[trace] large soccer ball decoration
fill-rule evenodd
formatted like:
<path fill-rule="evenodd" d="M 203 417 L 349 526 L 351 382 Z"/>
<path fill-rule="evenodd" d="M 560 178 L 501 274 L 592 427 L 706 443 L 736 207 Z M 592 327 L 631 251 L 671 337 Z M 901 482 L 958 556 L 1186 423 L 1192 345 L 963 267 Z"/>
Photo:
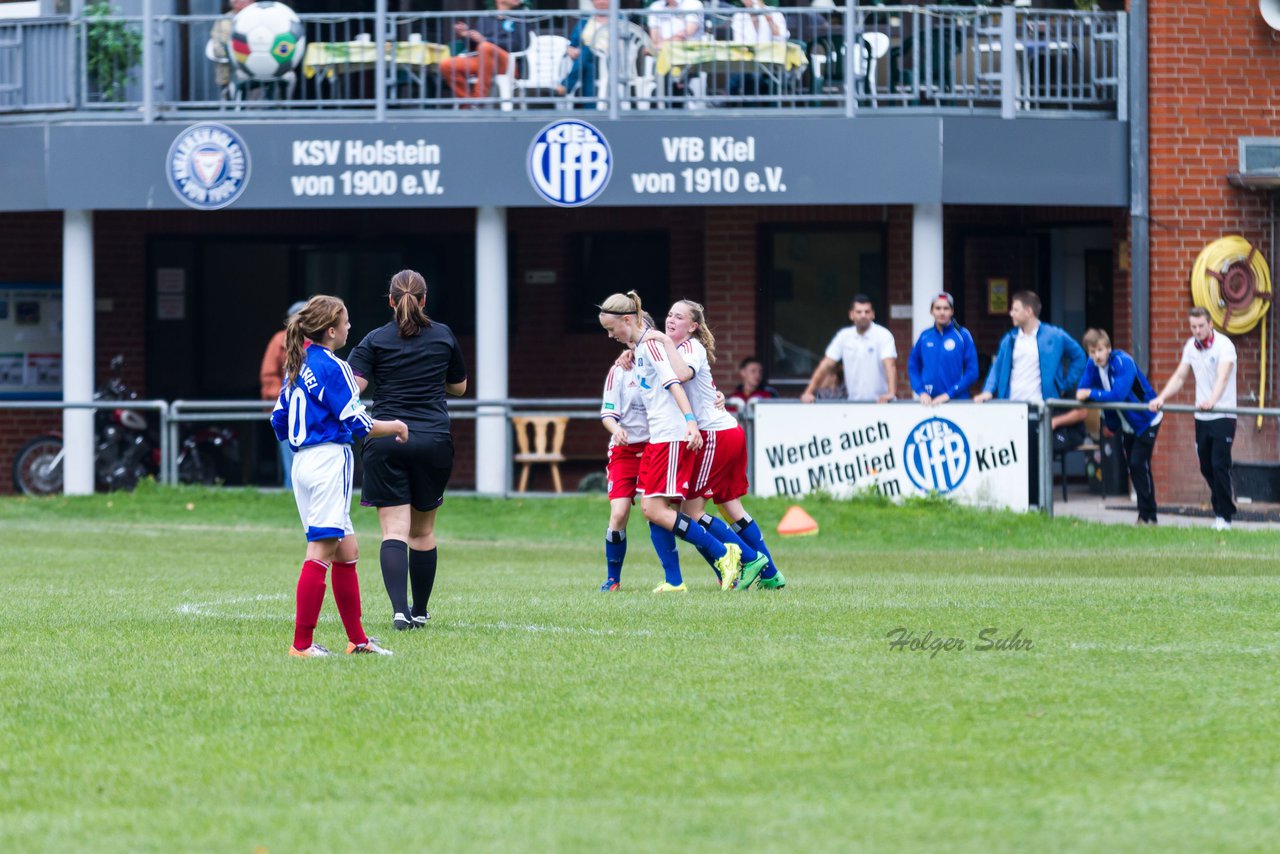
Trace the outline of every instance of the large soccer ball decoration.
<path fill-rule="evenodd" d="M 231 55 L 238 69 L 249 78 L 270 81 L 296 69 L 302 60 L 306 45 L 302 23 L 291 7 L 273 0 L 261 0 L 244 8 L 233 17 L 231 39 Z"/>

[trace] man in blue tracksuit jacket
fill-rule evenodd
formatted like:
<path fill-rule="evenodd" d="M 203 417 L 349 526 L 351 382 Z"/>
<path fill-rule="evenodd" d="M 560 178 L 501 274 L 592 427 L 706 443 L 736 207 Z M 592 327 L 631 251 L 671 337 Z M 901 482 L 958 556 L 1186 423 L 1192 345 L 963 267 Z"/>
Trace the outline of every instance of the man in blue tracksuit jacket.
<path fill-rule="evenodd" d="M 1154 389 L 1128 353 L 1112 349 L 1108 333 L 1099 329 L 1088 329 L 1083 338 L 1084 347 L 1090 358 L 1076 395 L 1078 399 L 1105 402 L 1147 403 L 1156 397 Z M 1132 485 L 1137 496 L 1139 524 L 1157 524 L 1155 491 L 1150 462 L 1163 413 L 1144 410 L 1104 410 L 1103 417 L 1108 428 L 1121 436 L 1122 446 Z"/>
<path fill-rule="evenodd" d="M 978 380 L 977 353 L 972 337 L 968 331 L 953 321 L 954 301 L 949 293 L 943 292 L 935 296 L 931 304 L 934 325 L 923 331 L 912 348 L 908 365 L 911 388 L 923 405 L 943 404 L 948 400 L 967 400 L 970 396 L 969 389 Z"/>
<path fill-rule="evenodd" d="M 1072 396 L 1079 382 L 1088 359 L 1079 344 L 1060 328 L 1040 321 L 1041 301 L 1033 291 L 1020 291 L 1011 297 L 1009 314 L 1014 326 L 1002 339 L 982 392 L 973 399 L 976 404 L 996 398 L 1039 404 L 1047 399 Z M 1029 425 L 1030 503 L 1038 506 L 1039 441 Z M 1061 428 L 1082 423 L 1086 414 L 1082 409 L 1051 417 L 1051 428 L 1056 434 Z M 1057 441 L 1054 445 L 1066 448 L 1074 445 Z"/>

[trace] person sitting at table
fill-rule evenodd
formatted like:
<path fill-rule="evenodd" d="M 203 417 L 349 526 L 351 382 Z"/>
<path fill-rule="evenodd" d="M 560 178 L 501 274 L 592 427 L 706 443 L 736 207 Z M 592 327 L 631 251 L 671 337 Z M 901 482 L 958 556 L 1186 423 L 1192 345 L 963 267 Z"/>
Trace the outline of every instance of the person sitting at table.
<path fill-rule="evenodd" d="M 731 20 L 731 35 L 733 43 L 763 46 L 776 42 L 784 43 L 790 38 L 784 15 L 776 10 L 771 12 L 755 13 L 745 11 L 735 13 Z M 745 70 L 729 75 L 729 95 L 756 95 L 769 90 L 763 75 L 755 65 L 751 71 Z M 769 5 L 763 0 L 742 0 L 745 9 L 768 9 Z M 743 62 L 744 66 L 755 64 Z"/>
<path fill-rule="evenodd" d="M 655 0 L 647 7 L 652 13 L 647 18 L 646 25 L 656 50 L 661 49 L 666 43 L 701 40 L 705 37 L 703 12 L 704 6 L 700 0 Z M 683 11 L 687 14 L 675 14 Z"/>
<path fill-rule="evenodd" d="M 506 73 L 511 53 L 523 50 L 529 43 L 528 25 L 524 19 L 501 15 L 481 17 L 474 28 L 461 20 L 454 25 L 456 36 L 474 45 L 475 51 L 444 59 L 439 66 L 440 77 L 458 98 L 479 99 L 488 98 L 495 75 Z M 513 10 L 521 5 L 521 0 L 494 0 L 497 10 L 502 13 Z"/>
<path fill-rule="evenodd" d="M 564 79 L 556 88 L 557 95 L 565 95 L 581 86 L 581 95 L 585 98 L 594 98 L 597 74 L 596 65 L 597 58 L 593 49 L 598 33 L 606 32 L 603 28 L 608 24 L 609 0 L 592 0 L 592 4 L 599 14 L 580 19 L 571 33 L 566 54 L 573 63 Z"/>
<path fill-rule="evenodd" d="M 652 14 L 647 16 L 646 25 L 656 54 L 668 46 L 684 42 L 705 40 L 706 36 L 703 12 L 704 7 L 700 0 L 655 0 L 647 7 Z M 685 83 L 674 75 L 667 80 L 673 95 L 685 95 Z"/>

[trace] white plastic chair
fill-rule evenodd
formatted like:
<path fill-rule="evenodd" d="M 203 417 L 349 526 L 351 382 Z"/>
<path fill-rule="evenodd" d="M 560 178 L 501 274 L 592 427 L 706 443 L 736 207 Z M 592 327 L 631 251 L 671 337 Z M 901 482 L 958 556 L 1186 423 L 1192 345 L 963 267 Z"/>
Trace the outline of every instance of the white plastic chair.
<path fill-rule="evenodd" d="M 527 96 L 529 90 L 544 90 L 553 92 L 567 73 L 570 62 L 567 55 L 569 44 L 567 37 L 556 35 L 541 35 L 532 33 L 528 47 L 523 51 L 511 54 L 506 73 L 494 78 L 503 101 L 503 110 L 510 110 L 513 98 L 518 94 Z M 514 77 L 518 59 L 524 59 L 525 77 Z"/>
<path fill-rule="evenodd" d="M 877 104 L 877 69 L 878 61 L 888 53 L 890 46 L 890 39 L 888 35 L 878 32 L 864 32 L 861 37 L 862 55 L 861 60 L 855 64 L 853 71 L 855 78 L 863 78 L 872 106 Z"/>
<path fill-rule="evenodd" d="M 622 78 L 618 82 L 618 93 L 622 108 L 648 109 L 657 88 L 653 44 L 646 30 L 632 22 L 624 22 L 619 38 L 623 58 L 620 67 Z M 612 46 L 612 36 L 610 27 L 602 26 L 597 29 L 589 47 L 596 56 L 596 92 L 600 100 L 597 105 L 599 109 L 607 109 L 609 88 L 609 52 Z"/>
<path fill-rule="evenodd" d="M 878 61 L 888 53 L 890 46 L 890 39 L 888 35 L 877 32 L 867 32 L 862 34 L 851 71 L 855 85 L 861 80 L 867 89 L 872 105 L 877 104 L 877 71 Z M 829 57 L 822 54 L 812 54 L 810 58 L 813 76 L 819 83 L 820 92 L 826 77 L 826 67 Z M 847 50 L 843 45 L 840 52 L 847 57 Z M 835 81 L 836 85 L 842 81 Z"/>

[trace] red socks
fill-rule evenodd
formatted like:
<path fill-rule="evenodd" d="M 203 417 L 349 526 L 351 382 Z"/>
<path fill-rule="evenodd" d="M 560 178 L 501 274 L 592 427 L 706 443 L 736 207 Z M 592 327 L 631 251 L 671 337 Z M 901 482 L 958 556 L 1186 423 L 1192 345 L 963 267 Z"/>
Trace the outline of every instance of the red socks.
<path fill-rule="evenodd" d="M 312 645 L 314 632 L 322 606 L 326 589 L 325 578 L 328 565 L 320 561 L 308 560 L 303 563 L 297 586 L 294 649 L 305 650 Z M 335 595 L 337 595 L 337 566 L 345 566 L 339 563 L 335 568 Z"/>
<path fill-rule="evenodd" d="M 337 562 L 333 563 L 332 585 L 335 601 L 349 641 L 358 645 L 369 641 L 361 625 L 361 601 L 355 560 L 351 562 Z"/>

